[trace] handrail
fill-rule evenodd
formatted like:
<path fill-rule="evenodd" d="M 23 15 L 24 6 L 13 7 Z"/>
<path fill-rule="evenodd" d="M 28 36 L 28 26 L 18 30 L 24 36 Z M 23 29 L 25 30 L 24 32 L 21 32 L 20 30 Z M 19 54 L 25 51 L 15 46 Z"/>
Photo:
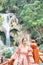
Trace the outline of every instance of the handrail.
<path fill-rule="evenodd" d="M 0 65 L 4 65 L 8 64 L 9 65 L 13 65 L 14 60 L 12 59 L 13 60 L 9 60 L 1 64 Z"/>
<path fill-rule="evenodd" d="M 39 50 L 39 52 L 43 53 L 43 50 Z M 43 56 L 43 54 L 39 54 L 39 56 Z"/>
<path fill-rule="evenodd" d="M 43 54 L 39 54 L 39 56 L 43 56 Z"/>
<path fill-rule="evenodd" d="M 7 61 L 1 64 L 0 65 L 4 65 L 9 64 L 9 61 Z"/>
<path fill-rule="evenodd" d="M 39 52 L 43 52 L 43 50 L 39 50 Z"/>
<path fill-rule="evenodd" d="M 39 54 L 39 56 L 42 56 L 43 56 L 43 54 L 43 50 L 40 50 L 38 51 L 42 53 L 42 54 Z M 43 63 L 43 59 L 40 57 L 39 58 L 42 63 Z"/>
<path fill-rule="evenodd" d="M 14 60 L 12 59 L 9 60 L 1 64 L 0 65 L 13 65 Z M 43 54 L 41 54 L 39 53 L 38 56 L 38 58 L 34 57 L 37 59 L 34 60 L 37 60 L 39 58 L 39 59 L 43 64 L 43 59 L 39 56 L 43 56 Z M 43 53 L 43 50 L 39 50 L 37 51 L 37 49 L 33 51 L 35 52 L 33 53 L 37 52 L 41 52 Z M 36 55 L 35 54 L 35 56 L 36 56 Z M 38 62 L 39 64 L 39 61 Z"/>
<path fill-rule="evenodd" d="M 40 56 L 39 58 L 42 63 L 43 63 L 43 60 Z"/>

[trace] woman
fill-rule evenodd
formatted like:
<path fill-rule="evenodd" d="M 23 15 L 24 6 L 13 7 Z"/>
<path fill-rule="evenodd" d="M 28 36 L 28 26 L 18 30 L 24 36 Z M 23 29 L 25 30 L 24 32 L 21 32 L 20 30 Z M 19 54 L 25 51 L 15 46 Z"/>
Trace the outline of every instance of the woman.
<path fill-rule="evenodd" d="M 19 46 L 17 50 L 13 55 L 11 58 L 11 59 L 15 59 L 14 60 L 18 58 L 18 62 L 17 65 L 36 65 L 38 64 L 34 64 L 33 53 L 32 55 L 33 51 L 31 47 L 28 48 L 27 43 L 28 45 L 27 40 L 28 42 L 27 38 L 23 38 L 22 41 L 22 45 Z"/>

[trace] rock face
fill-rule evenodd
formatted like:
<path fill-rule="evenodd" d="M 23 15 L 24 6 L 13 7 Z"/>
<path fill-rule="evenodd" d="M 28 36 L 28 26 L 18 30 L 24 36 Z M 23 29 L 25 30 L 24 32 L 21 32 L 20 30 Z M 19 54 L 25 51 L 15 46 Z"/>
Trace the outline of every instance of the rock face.
<path fill-rule="evenodd" d="M 10 19 L 9 21 L 10 23 L 10 30 L 15 29 L 19 31 L 20 31 L 21 27 L 19 23 L 18 24 L 18 20 L 14 14 Z"/>
<path fill-rule="evenodd" d="M 10 13 L 8 14 L 1 14 L 4 18 L 3 23 L 1 28 L 0 26 L 0 31 L 5 33 L 6 38 L 8 36 L 12 36 L 14 39 L 15 35 L 13 31 L 12 33 L 13 29 L 15 32 L 15 30 L 20 31 L 20 25 L 18 24 L 18 20 L 14 14 Z M 6 36 L 7 31 L 9 34 Z M 6 40 L 5 39 L 5 41 L 6 41 Z"/>
<path fill-rule="evenodd" d="M 25 30 L 25 32 L 21 31 L 22 26 L 18 23 L 18 19 L 17 18 L 14 14 L 10 13 L 8 14 L 3 14 L 1 15 L 6 15 L 7 16 L 5 22 L 7 21 L 8 24 L 4 23 L 4 27 L 2 24 L 2 27 L 0 29 L 1 33 L 2 31 L 6 34 L 5 32 L 8 30 L 9 32 L 9 36 L 12 37 L 13 38 L 13 42 L 11 43 L 15 43 L 13 44 L 18 43 L 16 44 L 21 43 L 23 42 L 21 42 L 22 38 L 27 36 L 29 40 L 29 36 L 26 32 Z M 10 39 L 11 42 L 11 38 Z M 7 28 L 7 26 L 8 26 L 8 27 Z M 5 39 L 5 41 L 6 41 L 6 40 Z M 28 43 L 29 43 L 29 42 L 28 41 Z"/>
<path fill-rule="evenodd" d="M 3 42 L 0 40 L 0 47 L 4 46 Z"/>

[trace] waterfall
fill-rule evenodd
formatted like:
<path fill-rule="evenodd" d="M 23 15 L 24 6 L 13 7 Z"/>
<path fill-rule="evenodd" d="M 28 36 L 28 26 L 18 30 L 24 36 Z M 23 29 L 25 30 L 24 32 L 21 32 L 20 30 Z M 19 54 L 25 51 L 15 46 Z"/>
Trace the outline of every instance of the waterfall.
<path fill-rule="evenodd" d="M 10 47 L 10 33 L 9 35 L 10 31 L 9 20 L 9 16 L 7 14 L 3 14 L 4 18 L 3 26 L 5 31 L 6 39 L 6 46 Z"/>

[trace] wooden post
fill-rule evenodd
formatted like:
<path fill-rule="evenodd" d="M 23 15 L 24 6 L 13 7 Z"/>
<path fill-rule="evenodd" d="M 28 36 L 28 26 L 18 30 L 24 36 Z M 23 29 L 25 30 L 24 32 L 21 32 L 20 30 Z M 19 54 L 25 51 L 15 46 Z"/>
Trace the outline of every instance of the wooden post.
<path fill-rule="evenodd" d="M 3 63 L 3 57 L 1 57 L 1 63 Z"/>
<path fill-rule="evenodd" d="M 13 59 L 9 61 L 8 65 L 13 65 L 14 61 Z"/>

